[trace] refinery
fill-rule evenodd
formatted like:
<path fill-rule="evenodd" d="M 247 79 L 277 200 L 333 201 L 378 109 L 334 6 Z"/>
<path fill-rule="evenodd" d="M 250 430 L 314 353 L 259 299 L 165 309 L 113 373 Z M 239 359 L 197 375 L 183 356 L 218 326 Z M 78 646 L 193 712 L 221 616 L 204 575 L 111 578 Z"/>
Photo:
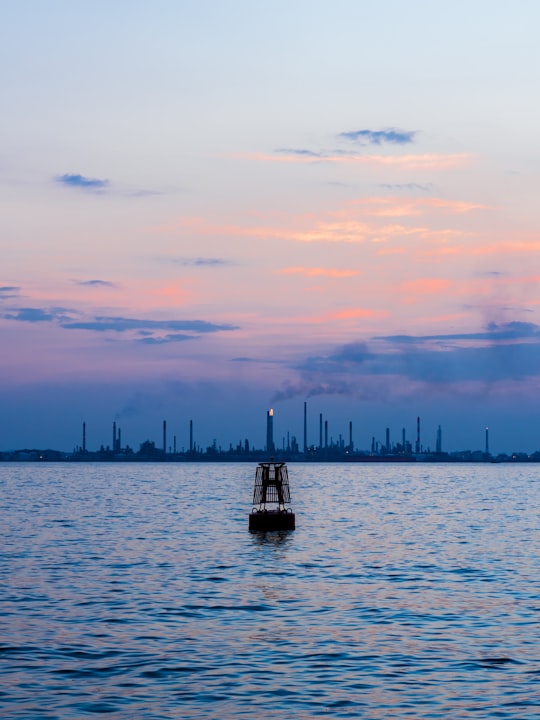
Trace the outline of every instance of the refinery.
<path fill-rule="evenodd" d="M 482 448 L 473 450 L 447 451 L 443 447 L 443 438 L 441 425 L 436 428 L 433 445 L 423 443 L 421 417 L 416 417 L 414 437 L 408 439 L 405 427 L 400 429 L 397 442 L 388 426 L 382 439 L 372 436 L 369 447 L 360 449 L 355 444 L 353 437 L 353 423 L 349 420 L 347 438 L 341 434 L 336 438 L 329 434 L 329 422 L 320 412 L 316 420 L 317 443 L 308 443 L 308 406 L 304 401 L 303 410 L 303 435 L 302 442 L 288 431 L 276 443 L 274 429 L 274 409 L 266 411 L 266 442 L 264 447 L 257 448 L 247 438 L 224 448 L 215 442 L 203 448 L 195 439 L 193 420 L 189 420 L 189 443 L 187 447 L 178 447 L 176 434 L 168 434 L 167 420 L 163 420 L 160 430 L 160 442 L 146 439 L 135 449 L 122 442 L 122 430 L 114 420 L 112 424 L 110 441 L 93 448 L 87 447 L 87 424 L 83 420 L 81 430 L 81 442 L 70 452 L 48 449 L 25 449 L 0 451 L 0 461 L 138 462 L 259 462 L 271 458 L 277 461 L 296 462 L 500 462 L 540 462 L 540 450 L 533 453 L 515 452 L 508 454 L 491 454 L 489 440 L 489 429 L 485 427 Z"/>

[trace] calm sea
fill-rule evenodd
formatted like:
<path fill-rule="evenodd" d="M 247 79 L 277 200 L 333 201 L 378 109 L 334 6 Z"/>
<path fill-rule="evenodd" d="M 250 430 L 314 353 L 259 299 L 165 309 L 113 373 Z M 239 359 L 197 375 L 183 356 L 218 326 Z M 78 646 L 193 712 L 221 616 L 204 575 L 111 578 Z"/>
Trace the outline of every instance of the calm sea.
<path fill-rule="evenodd" d="M 540 465 L 289 465 L 297 530 L 287 534 L 252 535 L 247 532 L 255 465 L 154 464 L 1 464 L 0 473 L 0 718 L 85 718 L 101 714 L 113 719 L 166 718 L 290 720 L 316 718 L 540 718 Z"/>

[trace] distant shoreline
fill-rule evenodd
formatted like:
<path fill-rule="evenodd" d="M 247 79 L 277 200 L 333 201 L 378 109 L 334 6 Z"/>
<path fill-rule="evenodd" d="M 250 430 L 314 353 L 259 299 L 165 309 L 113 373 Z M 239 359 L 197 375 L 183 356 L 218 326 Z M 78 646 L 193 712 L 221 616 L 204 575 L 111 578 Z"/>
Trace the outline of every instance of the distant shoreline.
<path fill-rule="evenodd" d="M 9 452 L 0 452 L 0 463 L 93 463 L 97 464 L 110 463 L 126 463 L 181 464 L 185 463 L 206 464 L 215 464 L 256 463 L 270 460 L 268 454 L 254 452 L 244 456 L 225 453 L 213 455 L 201 454 L 163 454 L 152 457 L 133 454 L 129 455 L 100 453 L 75 454 L 49 450 L 24 450 Z M 407 456 L 361 455 L 318 457 L 299 455 L 276 454 L 274 458 L 278 462 L 313 464 L 427 464 L 490 464 L 513 463 L 540 463 L 540 451 L 530 455 L 523 453 L 503 454 L 496 456 L 487 456 L 482 452 L 467 452 L 454 454 L 446 453 L 429 453 Z"/>

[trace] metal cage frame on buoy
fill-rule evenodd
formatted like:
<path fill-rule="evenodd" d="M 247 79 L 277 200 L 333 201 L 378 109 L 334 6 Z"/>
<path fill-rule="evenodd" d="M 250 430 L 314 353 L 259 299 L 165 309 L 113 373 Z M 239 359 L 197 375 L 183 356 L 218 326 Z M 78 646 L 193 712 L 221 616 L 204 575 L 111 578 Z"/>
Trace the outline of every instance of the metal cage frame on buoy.
<path fill-rule="evenodd" d="M 249 516 L 249 532 L 283 530 L 295 530 L 295 516 L 290 507 L 290 490 L 287 466 L 285 462 L 276 462 L 272 461 L 266 462 L 260 462 L 256 470 L 253 497 L 253 509 Z"/>

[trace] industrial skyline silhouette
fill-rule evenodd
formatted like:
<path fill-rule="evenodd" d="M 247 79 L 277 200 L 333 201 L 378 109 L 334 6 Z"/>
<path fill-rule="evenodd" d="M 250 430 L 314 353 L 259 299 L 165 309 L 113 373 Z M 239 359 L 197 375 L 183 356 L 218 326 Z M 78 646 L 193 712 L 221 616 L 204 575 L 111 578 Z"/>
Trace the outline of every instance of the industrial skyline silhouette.
<path fill-rule="evenodd" d="M 440 423 L 436 429 L 434 447 L 423 441 L 421 419 L 417 415 L 414 442 L 407 437 L 406 429 L 402 427 L 399 442 L 392 441 L 391 427 L 386 427 L 384 442 L 372 436 L 369 448 L 358 447 L 354 440 L 353 422 L 348 420 L 348 439 L 340 432 L 336 438 L 330 434 L 329 420 L 318 412 L 318 443 L 308 443 L 309 418 L 307 400 L 303 405 L 303 444 L 299 443 L 298 438 L 288 430 L 281 436 L 281 443 L 276 443 L 274 433 L 274 409 L 270 408 L 266 413 L 266 445 L 258 448 L 248 437 L 225 449 L 215 441 L 203 448 L 196 440 L 193 420 L 189 419 L 189 445 L 179 447 L 176 433 L 169 437 L 167 420 L 162 420 L 161 445 L 150 439 L 141 441 L 137 450 L 122 442 L 122 430 L 115 420 L 112 424 L 111 444 L 101 443 L 98 448 L 89 449 L 87 439 L 87 422 L 83 421 L 81 443 L 71 451 L 24 449 L 0 452 L 0 460 L 9 461 L 39 460 L 92 461 L 124 461 L 128 462 L 145 461 L 169 462 L 194 461 L 239 461 L 264 460 L 271 457 L 282 461 L 339 462 L 481 462 L 540 461 L 540 450 L 529 454 L 519 450 L 509 453 L 492 454 L 490 450 L 489 427 L 484 428 L 484 449 L 449 450 L 443 449 L 443 432 Z"/>

